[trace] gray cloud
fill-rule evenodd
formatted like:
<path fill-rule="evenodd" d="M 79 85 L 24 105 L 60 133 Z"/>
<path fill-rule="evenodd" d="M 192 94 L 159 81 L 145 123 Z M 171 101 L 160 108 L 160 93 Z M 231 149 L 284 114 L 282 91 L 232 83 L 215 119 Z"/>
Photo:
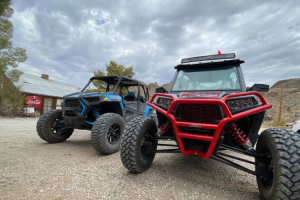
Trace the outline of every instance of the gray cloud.
<path fill-rule="evenodd" d="M 86 2 L 80 1 L 66 1 L 14 0 L 13 5 L 15 12 L 12 18 L 14 29 L 14 45 L 26 48 L 29 60 L 20 65 L 18 69 L 35 74 L 48 73 L 52 79 L 59 80 L 82 87 L 93 74 L 94 69 L 105 71 L 105 67 L 111 59 L 126 66 L 133 66 L 136 73 L 135 78 L 147 83 L 154 82 L 161 84 L 170 82 L 174 73 L 174 66 L 180 63 L 181 58 L 201 55 L 216 54 L 218 49 L 223 53 L 235 52 L 237 57 L 246 61 L 242 66 L 248 86 L 256 82 L 269 84 L 273 84 L 280 79 L 299 78 L 297 73 L 300 69 L 299 56 L 300 30 L 298 12 L 300 3 L 293 1 L 288 3 L 281 1 L 223 1 L 219 2 L 203 1 L 141 1 L 105 1 L 91 0 Z"/>

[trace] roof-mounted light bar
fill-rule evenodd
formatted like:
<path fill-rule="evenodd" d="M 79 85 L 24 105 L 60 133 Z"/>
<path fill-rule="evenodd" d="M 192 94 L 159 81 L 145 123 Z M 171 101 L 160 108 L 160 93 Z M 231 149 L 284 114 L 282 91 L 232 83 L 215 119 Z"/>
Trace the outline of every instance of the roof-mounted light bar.
<path fill-rule="evenodd" d="M 224 54 L 212 55 L 202 56 L 187 58 L 182 59 L 181 62 L 181 63 L 185 63 L 201 61 L 211 60 L 224 59 L 231 59 L 236 57 L 235 53 L 230 53 L 228 54 Z"/>

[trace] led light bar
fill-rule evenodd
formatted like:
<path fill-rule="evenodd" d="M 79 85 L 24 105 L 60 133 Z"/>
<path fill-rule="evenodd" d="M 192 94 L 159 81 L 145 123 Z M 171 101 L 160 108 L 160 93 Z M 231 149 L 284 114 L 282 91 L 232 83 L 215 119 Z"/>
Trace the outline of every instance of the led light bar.
<path fill-rule="evenodd" d="M 213 97 L 218 98 L 220 94 L 221 93 L 185 93 L 187 94 L 182 94 L 181 97 Z"/>
<path fill-rule="evenodd" d="M 181 63 L 185 63 L 201 61 L 211 60 L 224 59 L 228 59 L 235 58 L 235 53 L 230 53 L 228 54 L 222 54 L 212 55 L 202 56 L 187 58 L 182 59 L 181 62 Z"/>

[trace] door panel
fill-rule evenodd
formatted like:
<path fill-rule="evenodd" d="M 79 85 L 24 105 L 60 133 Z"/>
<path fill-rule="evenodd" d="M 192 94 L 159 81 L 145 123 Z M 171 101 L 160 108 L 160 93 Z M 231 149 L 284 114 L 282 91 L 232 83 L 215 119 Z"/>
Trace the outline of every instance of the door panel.
<path fill-rule="evenodd" d="M 124 103 L 123 113 L 123 117 L 126 123 L 135 117 L 136 117 L 137 109 L 137 101 L 127 101 L 125 102 L 124 100 L 123 105 Z"/>
<path fill-rule="evenodd" d="M 142 103 L 140 102 L 139 108 L 140 107 L 139 111 L 141 115 L 144 115 L 145 113 L 146 108 L 147 104 L 148 103 Z"/>

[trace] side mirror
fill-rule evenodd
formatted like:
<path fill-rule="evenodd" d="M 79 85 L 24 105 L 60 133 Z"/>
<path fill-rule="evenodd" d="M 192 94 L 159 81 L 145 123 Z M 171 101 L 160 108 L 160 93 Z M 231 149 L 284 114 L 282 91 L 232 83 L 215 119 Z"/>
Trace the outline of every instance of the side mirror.
<path fill-rule="evenodd" d="M 155 93 L 165 93 L 168 91 L 163 87 L 158 87 L 160 88 L 156 88 Z"/>
<path fill-rule="evenodd" d="M 269 85 L 261 84 L 254 84 L 254 85 L 246 90 L 247 92 L 250 91 L 264 92 L 268 92 L 269 90 Z"/>

